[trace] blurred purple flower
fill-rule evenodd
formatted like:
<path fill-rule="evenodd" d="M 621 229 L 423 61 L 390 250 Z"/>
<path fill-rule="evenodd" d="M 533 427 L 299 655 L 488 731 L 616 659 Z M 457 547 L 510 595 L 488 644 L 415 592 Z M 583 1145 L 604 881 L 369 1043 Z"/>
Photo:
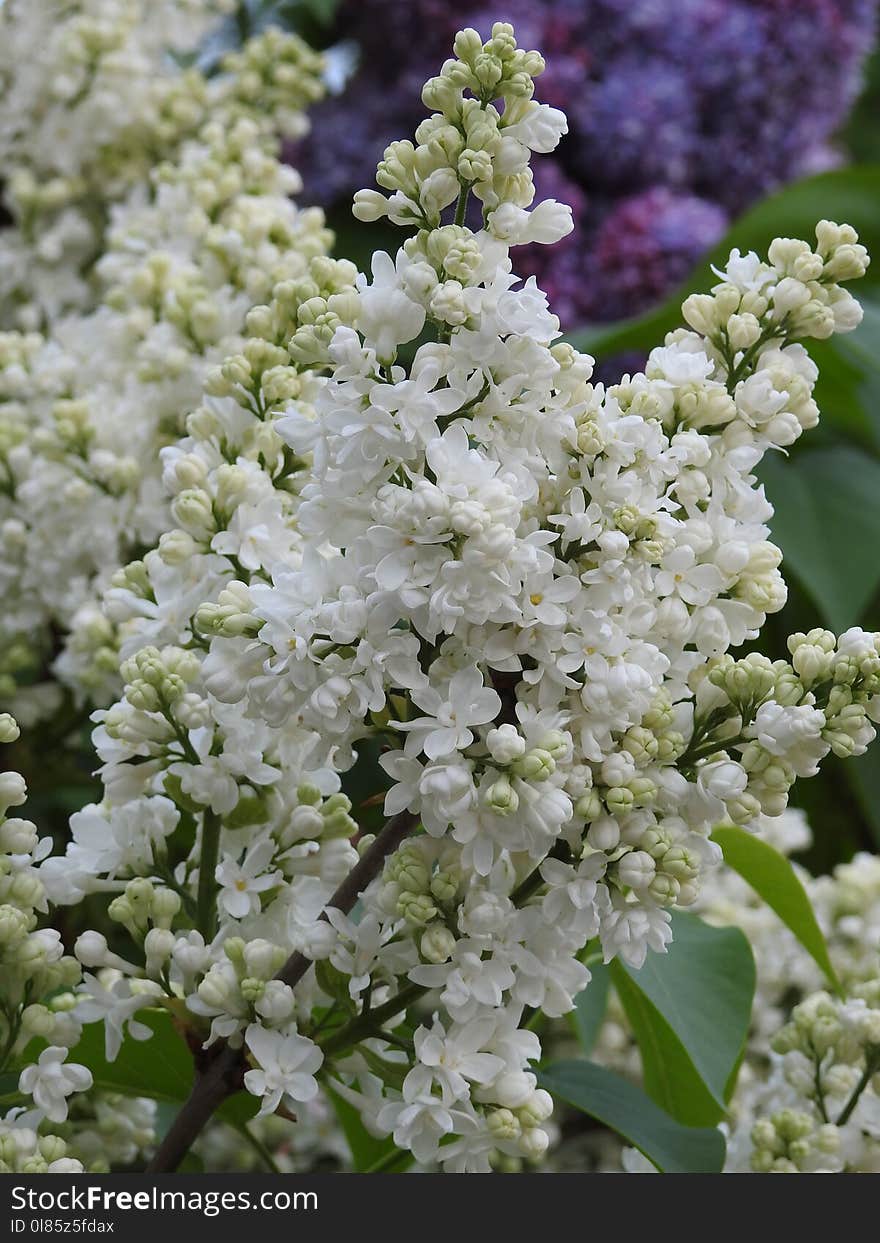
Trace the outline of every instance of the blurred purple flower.
<path fill-rule="evenodd" d="M 294 158 L 303 173 L 307 200 L 330 205 L 373 183 L 375 164 L 388 142 L 412 131 L 424 113 L 419 98 L 422 81 L 448 55 L 452 36 L 464 24 L 487 34 L 494 20 L 512 20 L 521 43 L 541 49 L 548 66 L 539 83 L 539 97 L 567 111 L 571 130 L 554 156 L 536 161 L 537 197 L 556 197 L 571 204 L 577 228 L 564 243 L 544 251 L 532 247 L 517 256 L 518 270 L 538 276 L 565 327 L 587 318 L 608 318 L 632 313 L 661 297 L 719 237 L 728 219 L 770 189 L 835 162 L 830 140 L 857 94 L 861 64 L 872 44 L 878 0 L 500 0 L 493 4 L 462 0 L 344 0 L 338 16 L 338 35 L 360 47 L 360 63 L 344 94 L 314 109 L 313 139 L 302 144 Z"/>
<path fill-rule="evenodd" d="M 720 239 L 728 224 L 727 214 L 720 206 L 691 194 L 677 192 L 662 186 L 656 186 L 644 192 L 616 203 L 604 218 L 596 231 L 589 261 L 588 296 L 585 311 L 590 318 L 616 318 L 638 313 L 659 300 L 668 289 L 684 279 L 699 257 Z"/>

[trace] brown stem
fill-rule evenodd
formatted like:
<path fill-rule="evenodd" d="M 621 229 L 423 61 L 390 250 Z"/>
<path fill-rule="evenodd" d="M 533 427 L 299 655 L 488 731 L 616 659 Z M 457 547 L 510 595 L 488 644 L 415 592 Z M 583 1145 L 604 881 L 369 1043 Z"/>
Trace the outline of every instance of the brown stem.
<path fill-rule="evenodd" d="M 234 1049 L 224 1041 L 205 1069 L 200 1071 L 197 1062 L 194 1084 L 189 1097 L 180 1110 L 160 1146 L 144 1171 L 149 1174 L 174 1172 L 206 1124 L 225 1099 L 243 1087 L 243 1075 L 247 1067 L 241 1049 Z"/>
<path fill-rule="evenodd" d="M 402 812 L 387 823 L 334 893 L 326 905 L 346 914 L 350 912 L 362 892 L 381 869 L 389 855 L 393 853 L 413 830 L 417 819 L 412 813 Z M 299 981 L 312 964 L 312 960 L 298 952 L 290 956 L 275 977 L 292 987 Z M 326 909 L 319 918 L 327 920 Z"/>
<path fill-rule="evenodd" d="M 193 1088 L 156 1153 L 146 1168 L 147 1173 L 165 1173 L 174 1171 L 204 1127 L 226 1098 L 241 1089 L 248 1065 L 242 1048 L 234 1049 L 223 1040 L 196 1060 L 196 1074 Z M 379 873 L 385 861 L 413 830 L 418 818 L 408 812 L 403 812 L 389 821 L 330 898 L 326 905 L 348 914 L 364 890 Z M 293 987 L 301 979 L 312 964 L 312 960 L 298 951 L 290 956 L 275 977 Z M 199 1060 L 204 1060 L 204 1067 L 200 1069 Z M 327 919 L 326 909 L 320 918 Z"/>

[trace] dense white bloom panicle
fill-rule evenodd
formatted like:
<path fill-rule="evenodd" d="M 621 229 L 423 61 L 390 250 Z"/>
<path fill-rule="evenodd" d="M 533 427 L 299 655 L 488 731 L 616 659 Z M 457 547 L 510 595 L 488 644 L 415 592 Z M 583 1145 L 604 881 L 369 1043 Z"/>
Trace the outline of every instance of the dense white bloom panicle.
<path fill-rule="evenodd" d="M 790 1019 L 773 1037 L 770 1075 L 744 1095 L 731 1146 L 731 1166 L 772 1173 L 876 1171 L 880 1154 L 880 1103 L 876 1091 L 876 1073 L 880 1065 L 880 980 L 875 976 L 850 987 L 845 998 L 834 997 L 823 991 L 813 992 L 793 1008 Z"/>
<path fill-rule="evenodd" d="M 102 250 L 108 211 L 142 181 L 158 154 L 197 129 L 202 118 L 205 84 L 199 72 L 181 73 L 177 59 L 189 56 L 210 29 L 235 7 L 231 0 L 68 0 L 6 0 L 0 13 L 0 158 L 4 172 L 4 203 L 15 224 L 0 234 L 0 325 L 36 328 L 62 311 L 89 306 L 95 297 L 88 270 Z"/>
<path fill-rule="evenodd" d="M 122 695 L 93 718 L 105 797 L 77 818 L 65 859 L 38 866 L 55 901 L 112 892 L 108 913 L 132 938 L 131 966 L 90 994 L 111 1036 L 144 996 L 173 1008 L 197 1044 L 228 1042 L 265 1114 L 313 1100 L 319 1076 L 359 1110 L 365 1126 L 447 1170 L 488 1171 L 493 1159 L 536 1160 L 548 1149 L 550 1104 L 530 1066 L 542 1055 L 531 1014 L 564 1015 L 591 978 L 582 953 L 589 942 L 637 967 L 671 940 L 670 910 L 692 904 L 720 853 L 709 837 L 719 820 L 754 828 L 783 811 L 795 776 L 811 774 L 824 754 L 860 754 L 873 736 L 880 689 L 880 636 L 853 629 L 839 640 L 821 630 L 791 638 L 791 662 L 733 654 L 786 599 L 778 549 L 769 541 L 771 509 L 753 473 L 762 456 L 815 423 L 814 370 L 801 341 L 853 326 L 857 312 L 837 280 L 859 275 L 868 261 L 851 228 L 820 223 L 816 243 L 775 243 L 768 262 L 735 256 L 711 294 L 687 300 L 687 324 L 653 350 L 645 370 L 608 389 L 591 382 L 592 361 L 559 339 L 559 324 L 537 286 L 514 275 L 510 245 L 562 236 L 570 215 L 553 201 L 535 205 L 530 153 L 553 148 L 565 119 L 532 99 L 543 58 L 517 47 L 511 26 L 497 22 L 488 41 L 468 29 L 422 97 L 431 111 L 411 142 L 392 142 L 355 211 L 411 230 L 396 256 L 375 255 L 369 279 L 325 256 L 250 260 L 261 301 L 245 315 L 245 340 L 208 375 L 205 394 L 161 457 L 170 518 L 155 547 L 114 576 L 100 617 L 119 649 Z M 381 801 L 393 823 L 372 841 Z M 406 1013 L 427 992 L 430 1018 Z"/>
<path fill-rule="evenodd" d="M 167 40 L 196 32 L 218 6 L 199 0 L 191 6 L 193 21 L 180 23 L 180 5 L 132 0 L 89 0 L 72 5 L 4 6 L 0 24 L 16 40 L 35 39 L 34 63 L 19 63 L 0 113 L 0 132 L 36 151 L 61 151 L 74 160 L 70 142 L 39 138 L 45 120 L 39 94 L 33 101 L 34 113 L 15 111 L 14 99 L 35 91 L 39 60 L 67 49 L 78 81 L 83 69 L 73 47 L 95 48 L 95 78 L 81 84 L 87 98 L 70 115 L 61 96 L 52 106 L 77 135 L 99 145 L 80 154 L 99 163 L 89 174 L 101 181 L 101 160 L 119 166 L 119 194 L 107 205 L 103 250 L 90 270 L 90 301 L 81 313 L 53 313 L 33 324 L 43 330 L 0 332 L 0 470 L 4 483 L 0 514 L 0 580 L 4 595 L 0 695 L 8 701 L 19 682 L 29 686 L 12 701 L 23 720 L 53 712 L 59 697 L 57 684 L 44 682 L 56 635 L 74 631 L 53 670 L 81 698 L 105 704 L 119 689 L 115 633 L 98 606 L 100 594 L 137 547 L 150 547 L 171 523 L 159 475 L 159 450 L 182 435 L 186 416 L 198 402 L 208 371 L 242 345 L 247 314 L 280 280 L 297 280 L 330 240 L 318 210 L 298 211 L 288 196 L 299 189 L 298 175 L 279 161 L 279 131 L 300 132 L 303 108 L 318 92 L 319 59 L 296 38 L 271 29 L 222 62 L 222 72 L 208 79 L 195 70 L 148 74 L 168 54 Z M 249 545 L 277 534 L 254 517 L 251 533 L 228 547 L 253 566 Z M 87 125 L 86 104 L 109 109 L 106 129 Z M 36 34 L 37 9 L 53 26 L 44 42 Z M 40 78 L 40 90 L 63 89 L 51 73 Z M 137 62 L 133 79 L 125 70 L 132 56 Z M 102 215 L 85 204 L 88 218 Z"/>

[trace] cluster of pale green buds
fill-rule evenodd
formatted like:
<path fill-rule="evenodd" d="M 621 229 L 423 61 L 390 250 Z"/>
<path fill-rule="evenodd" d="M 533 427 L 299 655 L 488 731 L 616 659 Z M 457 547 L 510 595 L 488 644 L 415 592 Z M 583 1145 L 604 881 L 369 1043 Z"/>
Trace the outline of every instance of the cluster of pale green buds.
<path fill-rule="evenodd" d="M 38 929 L 36 912 L 6 903 L 0 906 L 0 961 L 2 965 L 5 998 L 14 1005 L 18 1005 L 24 997 L 39 997 L 58 989 L 73 987 L 79 980 L 79 968 L 75 960 L 65 955 L 58 935 L 53 929 Z"/>
<path fill-rule="evenodd" d="M 125 280 L 108 289 L 104 301 L 113 309 L 125 311 L 135 307 L 149 308 L 152 318 L 169 323 L 191 341 L 196 351 L 200 352 L 218 340 L 221 324 L 217 300 L 206 286 L 199 270 L 193 266 L 181 267 L 169 253 L 154 250 L 136 267 L 127 272 Z M 154 364 L 138 367 L 138 378 L 147 381 L 160 379 Z M 185 355 L 181 353 L 176 363 L 178 372 L 185 366 Z"/>
<path fill-rule="evenodd" d="M 839 283 L 864 276 L 870 259 L 853 228 L 824 220 L 817 225 L 815 251 L 804 240 L 779 238 L 773 241 L 768 252 L 769 264 L 763 264 L 751 275 L 747 292 L 727 280 L 716 286 L 711 294 L 693 294 L 683 303 L 683 315 L 689 325 L 707 337 L 731 361 L 764 341 L 775 337 L 823 339 L 856 326 L 862 317 L 857 302 Z"/>
<path fill-rule="evenodd" d="M 637 766 L 653 762 L 671 763 L 681 754 L 685 746 L 685 738 L 676 727 L 674 707 L 668 694 L 661 690 L 656 695 L 651 707 L 643 717 L 640 726 L 632 727 L 622 736 L 621 745 L 633 758 Z"/>
<path fill-rule="evenodd" d="M 35 220 L 41 215 L 55 213 L 82 196 L 87 191 L 87 182 L 81 175 L 67 176 L 58 175 L 40 180 L 31 169 L 21 168 L 14 171 L 4 189 L 4 196 L 15 215 L 26 229 L 32 229 Z"/>
<path fill-rule="evenodd" d="M 570 738 L 560 731 L 552 731 L 540 740 L 540 745 L 529 747 L 513 725 L 503 725 L 490 731 L 487 740 L 493 768 L 500 770 L 494 781 L 487 788 L 484 795 L 486 804 L 495 814 L 503 816 L 516 814 L 520 800 L 514 783 L 516 779 L 533 784 L 539 784 L 550 779 L 556 771 L 557 762 L 570 754 Z"/>
<path fill-rule="evenodd" d="M 68 1157 L 68 1143 L 60 1136 L 53 1134 L 38 1135 L 36 1131 L 0 1121 L 0 1174 L 21 1174 L 72 1173 L 83 1172 L 79 1161 Z"/>
<path fill-rule="evenodd" d="M 0 903 L 16 908 L 23 912 L 45 908 L 45 892 L 42 883 L 32 870 L 15 868 L 9 856 L 33 855 L 38 845 L 38 835 L 36 827 L 29 819 L 9 818 L 0 823 Z"/>
<path fill-rule="evenodd" d="M 372 221 L 387 215 L 392 222 L 435 231 L 441 224 L 441 213 L 455 201 L 463 189 L 472 189 L 488 214 L 502 203 L 521 208 L 531 203 L 534 193 L 527 153 L 519 142 L 505 137 L 505 131 L 527 115 L 534 88 L 533 79 L 545 69 L 541 54 L 518 49 L 511 25 L 499 22 L 493 26 L 492 37 L 484 44 L 478 33 L 470 28 L 459 33 L 454 44 L 458 60 L 447 60 L 440 74 L 426 83 L 421 97 L 427 107 L 437 110 L 416 129 L 415 142 L 401 141 L 390 144 L 377 170 L 378 185 L 391 192 L 390 199 L 375 190 L 361 190 L 355 196 L 354 213 L 359 220 Z M 460 280 L 472 265 L 473 257 L 465 253 L 446 268 L 447 277 Z M 437 270 L 437 259 L 427 254 L 422 242 L 426 261 Z M 504 100 L 503 113 L 494 108 L 492 100 Z"/>
<path fill-rule="evenodd" d="M 358 831 L 358 824 L 351 814 L 352 805 L 349 797 L 340 791 L 325 797 L 317 787 L 306 782 L 297 787 L 297 806 L 273 833 L 280 850 L 284 851 L 305 840 L 315 840 L 328 841 L 334 839 L 350 840 Z"/>
<path fill-rule="evenodd" d="M 52 403 L 51 424 L 33 427 L 29 449 L 51 461 L 82 460 L 71 462 L 74 470 L 64 485 L 66 497 L 74 502 L 86 492 L 89 482 L 102 491 L 117 496 L 131 490 L 141 477 L 143 468 L 134 457 L 95 444 L 96 433 L 89 401 L 83 398 L 63 398 Z"/>
<path fill-rule="evenodd" d="M 519 49 L 512 24 L 497 21 L 492 28 L 491 38 L 484 43 L 476 29 L 466 28 L 458 32 L 453 44 L 456 57 L 445 62 L 439 75 L 428 80 L 421 91 L 424 105 L 442 112 L 454 112 L 464 91 L 469 91 L 476 99 L 488 102 L 495 99 L 531 99 L 534 87 L 533 79 L 544 71 L 545 61 L 539 52 Z"/>
<path fill-rule="evenodd" d="M 316 254 L 310 258 L 307 272 L 300 277 L 279 282 L 273 287 L 269 301 L 250 310 L 245 321 L 249 337 L 239 353 L 232 355 L 208 374 L 206 392 L 219 396 L 231 396 L 260 417 L 265 417 L 266 410 L 299 396 L 300 384 L 296 368 L 322 366 L 328 361 L 328 347 L 338 326 L 353 324 L 357 314 L 356 266 L 346 259 L 336 260 L 324 254 Z"/>
<path fill-rule="evenodd" d="M 821 991 L 808 996 L 792 1010 L 790 1018 L 771 1041 L 773 1051 L 781 1057 L 783 1077 L 806 1105 L 801 1109 L 787 1108 L 757 1121 L 751 1130 L 753 1169 L 760 1172 L 797 1172 L 841 1168 L 846 1158 L 842 1132 L 865 1094 L 875 1097 L 880 1089 L 880 979 L 875 976 L 852 987 L 846 999 Z M 876 1102 L 872 1100 L 869 1112 L 873 1112 Z"/>
<path fill-rule="evenodd" d="M 167 646 L 161 650 L 149 645 L 141 649 L 134 655 L 123 662 L 120 672 L 125 685 L 125 698 L 132 707 L 145 712 L 160 712 L 179 702 L 187 694 L 187 688 L 197 677 L 200 671 L 200 661 L 195 653 L 173 646 Z"/>
<path fill-rule="evenodd" d="M 652 707 L 643 717 L 640 725 L 631 727 L 621 736 L 621 746 L 632 758 L 637 768 L 657 762 L 664 764 L 673 762 L 684 749 L 685 741 L 683 735 L 674 728 L 675 722 L 673 708 L 668 696 L 661 691 L 656 698 Z"/>
<path fill-rule="evenodd" d="M 433 840 L 418 840 L 404 845 L 389 860 L 384 870 L 380 895 L 381 906 L 392 914 L 402 917 L 414 928 L 426 928 L 420 939 L 421 952 L 426 961 L 435 963 L 446 962 L 453 951 L 457 937 L 449 928 L 462 881 L 457 854 L 454 849 L 438 850 Z"/>
<path fill-rule="evenodd" d="M 748 559 L 730 593 L 735 598 L 742 600 L 761 613 L 771 614 L 779 611 L 785 604 L 787 597 L 787 589 L 779 569 L 782 561 L 782 552 L 776 545 L 766 540 L 757 542 L 750 546 Z"/>
<path fill-rule="evenodd" d="M 147 1098 L 130 1098 L 113 1093 L 96 1090 L 86 1096 L 78 1095 L 71 1099 L 69 1121 L 60 1128 L 71 1155 L 80 1159 L 90 1173 L 109 1173 L 113 1167 L 131 1165 L 155 1146 L 158 1115 L 156 1102 Z"/>
<path fill-rule="evenodd" d="M 781 705 L 815 704 L 826 717 L 820 734 L 834 754 L 843 758 L 862 753 L 874 734 L 873 722 L 878 713 L 876 698 L 880 689 L 880 635 L 855 630 L 838 637 L 818 627 L 806 634 L 798 633 L 788 639 L 791 662 L 771 661 L 755 652 L 738 661 L 729 656 L 719 660 L 708 676 L 710 683 L 724 692 L 739 718 L 731 717 L 714 737 L 723 745 L 725 728 L 733 736 L 753 718 L 758 706 L 769 699 Z M 796 776 L 778 757 L 770 756 L 753 740 L 743 750 L 742 763 L 750 775 L 750 795 L 757 796 L 766 815 L 778 814 L 785 806 L 784 795 Z"/>
<path fill-rule="evenodd" d="M 622 891 L 632 890 L 665 906 L 688 906 L 698 898 L 701 862 L 688 847 L 678 844 L 669 828 L 661 821 L 642 832 L 633 848 L 619 847 L 609 856 L 608 876 Z"/>
<path fill-rule="evenodd" d="M 162 938 L 154 937 L 149 946 L 146 941 L 157 931 L 169 934 L 174 920 L 181 909 L 181 898 L 178 893 L 145 877 L 136 877 L 127 883 L 122 893 L 117 895 L 109 904 L 108 913 L 111 919 L 123 925 L 137 943 L 145 943 L 149 957 L 151 952 L 155 955 L 161 955 Z M 87 950 L 78 940 L 76 954 L 85 965 L 115 967 L 129 970 L 129 965 L 111 960 L 95 941 L 96 933 L 85 934 L 89 939 Z M 88 952 L 89 960 L 83 957 Z"/>
<path fill-rule="evenodd" d="M 270 26 L 262 33 L 248 40 L 240 50 L 228 53 L 222 61 L 222 69 L 233 77 L 230 103 L 232 107 L 241 106 L 250 114 L 256 111 L 271 116 L 276 130 L 288 137 L 299 137 L 306 129 L 302 111 L 322 96 L 323 59 L 299 37 Z"/>
<path fill-rule="evenodd" d="M 821 1168 L 837 1158 L 841 1145 L 840 1130 L 832 1123 L 818 1123 L 810 1113 L 793 1109 L 785 1109 L 755 1123 L 751 1132 L 753 1148 L 751 1156 L 752 1169 L 758 1173 L 799 1173 L 811 1168 Z"/>
<path fill-rule="evenodd" d="M 93 704 L 105 703 L 111 686 L 115 692 L 120 663 L 117 628 L 96 602 L 88 602 L 75 614 L 74 627 L 68 642 L 68 649 L 74 653 L 80 662 L 79 682 Z"/>
<path fill-rule="evenodd" d="M 234 581 L 227 584 L 219 593 L 216 602 L 206 602 L 199 607 L 195 615 L 194 624 L 197 631 L 207 635 L 216 635 L 229 638 L 238 637 L 255 637 L 264 623 L 250 611 L 250 599 L 246 584 Z"/>
<path fill-rule="evenodd" d="M 652 365 L 649 360 L 645 373 L 624 378 L 610 390 L 624 412 L 660 422 L 668 434 L 681 427 L 702 431 L 721 427 L 735 419 L 738 412 L 735 400 L 725 389 L 696 382 L 685 383 L 674 388 L 653 382 Z M 604 442 L 592 416 L 592 412 L 587 410 L 578 422 L 585 430 L 577 437 L 580 452 L 594 456 L 604 448 Z M 675 340 L 676 334 L 672 333 L 666 341 Z"/>
<path fill-rule="evenodd" d="M 875 979 L 858 986 L 854 991 L 858 998 L 842 1001 L 823 991 L 812 994 L 793 1009 L 790 1020 L 774 1037 L 772 1045 L 775 1052 L 785 1054 L 795 1051 L 821 1059 L 830 1053 L 835 1063 L 853 1065 L 863 1063 L 866 1057 L 875 1060 L 880 1048 L 880 980 Z"/>
<path fill-rule="evenodd" d="M 791 704 L 799 702 L 804 693 L 803 683 L 793 674 L 791 666 L 785 661 L 773 661 L 759 653 L 751 653 L 745 657 L 738 660 L 729 655 L 720 658 L 708 673 L 708 681 L 724 693 L 732 705 L 742 717 L 748 719 L 753 715 L 756 707 L 772 695 L 776 702 Z"/>
<path fill-rule="evenodd" d="M 549 1136 L 543 1125 L 550 1117 L 553 1111 L 553 1100 L 544 1089 L 525 1090 L 514 1095 L 510 1104 L 484 1110 L 489 1131 L 499 1143 L 515 1141 L 524 1157 L 537 1161 L 546 1152 L 549 1142 Z M 520 1101 L 520 1096 L 525 1096 L 526 1100 Z M 509 1076 L 512 1080 L 520 1076 Z"/>
<path fill-rule="evenodd" d="M 880 635 L 875 635 L 873 648 L 866 645 L 857 653 L 842 652 L 838 650 L 838 639 L 831 631 L 817 628 L 805 633 L 798 632 L 789 637 L 787 643 L 792 659 L 791 663 L 807 689 L 815 684 L 830 681 L 837 685 L 852 685 L 859 680 L 867 694 L 877 693 L 880 688 Z"/>
<path fill-rule="evenodd" d="M 295 1007 L 294 990 L 274 977 L 287 958 L 287 950 L 260 938 L 246 943 L 241 937 L 227 938 L 223 946 L 224 958 L 212 964 L 197 988 L 195 998 L 190 999 L 190 1008 L 197 1013 L 227 1015 L 242 1021 L 257 1013 L 264 1024 L 282 1023 L 290 1018 Z"/>

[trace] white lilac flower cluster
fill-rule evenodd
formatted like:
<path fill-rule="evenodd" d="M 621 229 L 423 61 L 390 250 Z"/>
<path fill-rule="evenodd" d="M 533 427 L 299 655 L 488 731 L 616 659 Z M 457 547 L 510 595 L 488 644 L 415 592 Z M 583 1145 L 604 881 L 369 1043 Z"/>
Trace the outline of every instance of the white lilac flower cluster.
<path fill-rule="evenodd" d="M 112 629 L 97 604 L 111 577 L 138 549 L 151 547 L 170 521 L 160 478 L 158 450 L 182 436 L 185 417 L 199 400 L 207 372 L 241 344 L 247 312 L 281 280 L 302 278 L 312 257 L 326 252 L 330 239 L 319 210 L 299 211 L 289 197 L 299 189 L 298 175 L 279 160 L 279 135 L 303 132 L 303 108 L 318 94 L 320 61 L 298 38 L 270 29 L 224 59 L 221 73 L 209 80 L 194 71 L 161 80 L 180 105 L 187 100 L 192 126 L 173 133 L 123 201 L 112 208 L 104 252 L 94 267 L 99 301 L 90 312 L 57 317 L 46 332 L 0 333 L 0 582 L 4 598 L 0 693 L 24 724 L 53 711 L 59 700 L 59 679 L 81 699 L 107 704 L 119 691 L 119 661 Z M 75 632 L 44 680 L 67 630 Z M 66 25 L 78 27 L 75 12 Z"/>
<path fill-rule="evenodd" d="M 590 979 L 582 951 L 592 940 L 637 967 L 670 941 L 670 908 L 695 902 L 702 875 L 719 857 L 708 835 L 719 819 L 749 825 L 783 811 L 794 778 L 814 774 L 823 755 L 863 752 L 880 708 L 880 637 L 858 630 L 793 636 L 790 662 L 731 655 L 785 599 L 779 552 L 767 539 L 771 508 L 752 473 L 765 451 L 790 444 L 816 420 L 815 368 L 800 341 L 856 326 L 860 309 L 839 282 L 862 275 L 868 259 L 851 228 L 821 222 L 815 244 L 777 239 L 768 260 L 734 254 L 711 294 L 685 303 L 688 324 L 651 353 L 646 371 L 608 390 L 590 382 L 592 361 L 563 342 L 540 289 L 512 274 L 510 246 L 560 238 L 571 227 L 568 209 L 552 201 L 532 206 L 531 153 L 551 150 L 565 131 L 565 116 L 531 97 L 543 58 L 517 48 L 511 26 L 496 24 L 487 43 L 469 29 L 423 96 L 432 113 L 411 142 L 392 143 L 378 169 L 382 193 L 359 193 L 355 212 L 414 230 L 396 255 L 376 254 L 371 281 L 322 256 L 247 315 L 248 341 L 214 373 L 181 443 L 162 451 L 175 528 L 113 580 L 105 610 L 119 630 L 124 695 L 95 719 L 105 799 L 73 817 L 67 852 L 39 869 L 53 903 L 113 892 L 108 912 L 132 937 L 131 962 L 112 952 L 98 933 L 82 934 L 75 954 L 90 973 L 78 1014 L 105 1021 L 111 1056 L 140 1007 L 162 1001 L 186 1012 L 209 1046 L 240 1052 L 245 1085 L 271 1114 L 315 1101 L 319 1077 L 357 1107 L 367 1128 L 445 1170 L 486 1171 L 492 1159 L 538 1158 L 546 1150 L 551 1103 L 529 1067 L 541 1052 L 530 1014 L 563 1015 Z M 358 816 L 383 798 L 389 822 L 374 840 L 359 832 L 344 785 L 354 764 L 369 775 Z M 431 994 L 424 1023 L 409 1007 Z"/>
<path fill-rule="evenodd" d="M 26 784 L 16 771 L 0 772 L 0 968 L 3 984 L 0 1012 L 0 1074 L 21 1062 L 25 1048 L 35 1040 L 46 1045 L 33 1065 L 26 1065 L 17 1078 L 20 1093 L 33 1099 L 33 1109 L 13 1105 L 0 1120 L 0 1173 L 61 1173 L 109 1170 L 111 1164 L 129 1164 L 155 1143 L 156 1102 L 139 1099 L 127 1099 L 92 1088 L 92 1074 L 86 1067 L 66 1061 L 67 1049 L 77 1042 L 83 1025 L 76 989 L 82 985 L 82 969 L 75 958 L 66 954 L 58 931 L 39 925 L 48 908 L 46 892 L 39 875 L 39 865 L 51 849 L 51 838 L 40 838 L 33 821 L 8 815 L 8 810 L 26 803 Z M 14 742 L 18 735 L 17 723 L 7 714 L 0 714 L 0 743 Z"/>
<path fill-rule="evenodd" d="M 706 884 L 704 915 L 712 922 L 735 923 L 745 929 L 755 952 L 758 985 L 753 1011 L 751 1036 L 731 1108 L 731 1134 L 726 1165 L 728 1172 L 873 1172 L 880 1168 L 880 1108 L 877 1093 L 880 1082 L 872 1073 L 861 1086 L 850 1115 L 839 1121 L 871 1055 L 871 1022 L 878 1022 L 880 949 L 880 857 L 860 853 L 825 877 L 800 876 L 828 945 L 830 957 L 845 994 L 845 1003 L 822 992 L 827 985 L 817 965 L 769 909 L 757 902 L 737 876 L 720 868 Z M 778 820 L 783 833 L 778 848 L 801 849 L 809 844 L 809 833 L 802 816 L 789 812 Z M 804 1056 L 809 1064 L 810 1080 L 806 1083 Z"/>
<path fill-rule="evenodd" d="M 751 1118 L 741 1118 L 731 1141 L 730 1164 L 737 1169 L 737 1158 L 748 1157 L 739 1168 L 772 1173 L 878 1171 L 880 1165 L 880 981 L 877 976 L 849 989 L 844 1000 L 823 991 L 812 993 L 792 1009 L 791 1017 L 771 1041 L 774 1058 L 769 1078 L 750 1094 Z"/>
<path fill-rule="evenodd" d="M 12 218 L 12 226 L 0 232 L 0 327 L 41 328 L 65 310 L 89 308 L 96 301 L 90 266 L 103 250 L 108 210 L 144 182 L 152 165 L 187 134 L 194 134 L 203 120 L 205 84 L 199 72 L 182 72 L 181 62 L 191 56 L 213 24 L 234 7 L 233 0 L 6 0 L 0 12 L 0 160 L 3 170 L 2 204 Z"/>
<path fill-rule="evenodd" d="M 0 1009 L 0 1071 L 5 1071 L 32 1038 L 40 1038 L 46 1045 L 37 1062 L 21 1071 L 20 1091 L 33 1097 L 34 1109 L 26 1111 L 16 1106 L 0 1119 L 0 1172 L 71 1172 L 83 1169 L 78 1160 L 68 1157 L 66 1141 L 57 1134 L 37 1135 L 42 1121 L 57 1123 L 67 1119 L 67 1097 L 90 1088 L 93 1077 L 85 1067 L 66 1063 L 67 1049 L 78 1040 L 82 1026 L 73 1013 L 77 1001 L 72 991 L 83 975 L 75 958 L 65 955 L 59 932 L 40 926 L 40 915 L 47 911 L 46 891 L 38 875 L 38 865 L 51 849 L 51 838 L 40 839 L 34 822 L 5 814 L 26 801 L 25 781 L 15 771 L 0 772 L 0 970 L 3 982 Z M 18 737 L 18 727 L 12 716 L 0 713 L 0 743 L 10 743 Z"/>

